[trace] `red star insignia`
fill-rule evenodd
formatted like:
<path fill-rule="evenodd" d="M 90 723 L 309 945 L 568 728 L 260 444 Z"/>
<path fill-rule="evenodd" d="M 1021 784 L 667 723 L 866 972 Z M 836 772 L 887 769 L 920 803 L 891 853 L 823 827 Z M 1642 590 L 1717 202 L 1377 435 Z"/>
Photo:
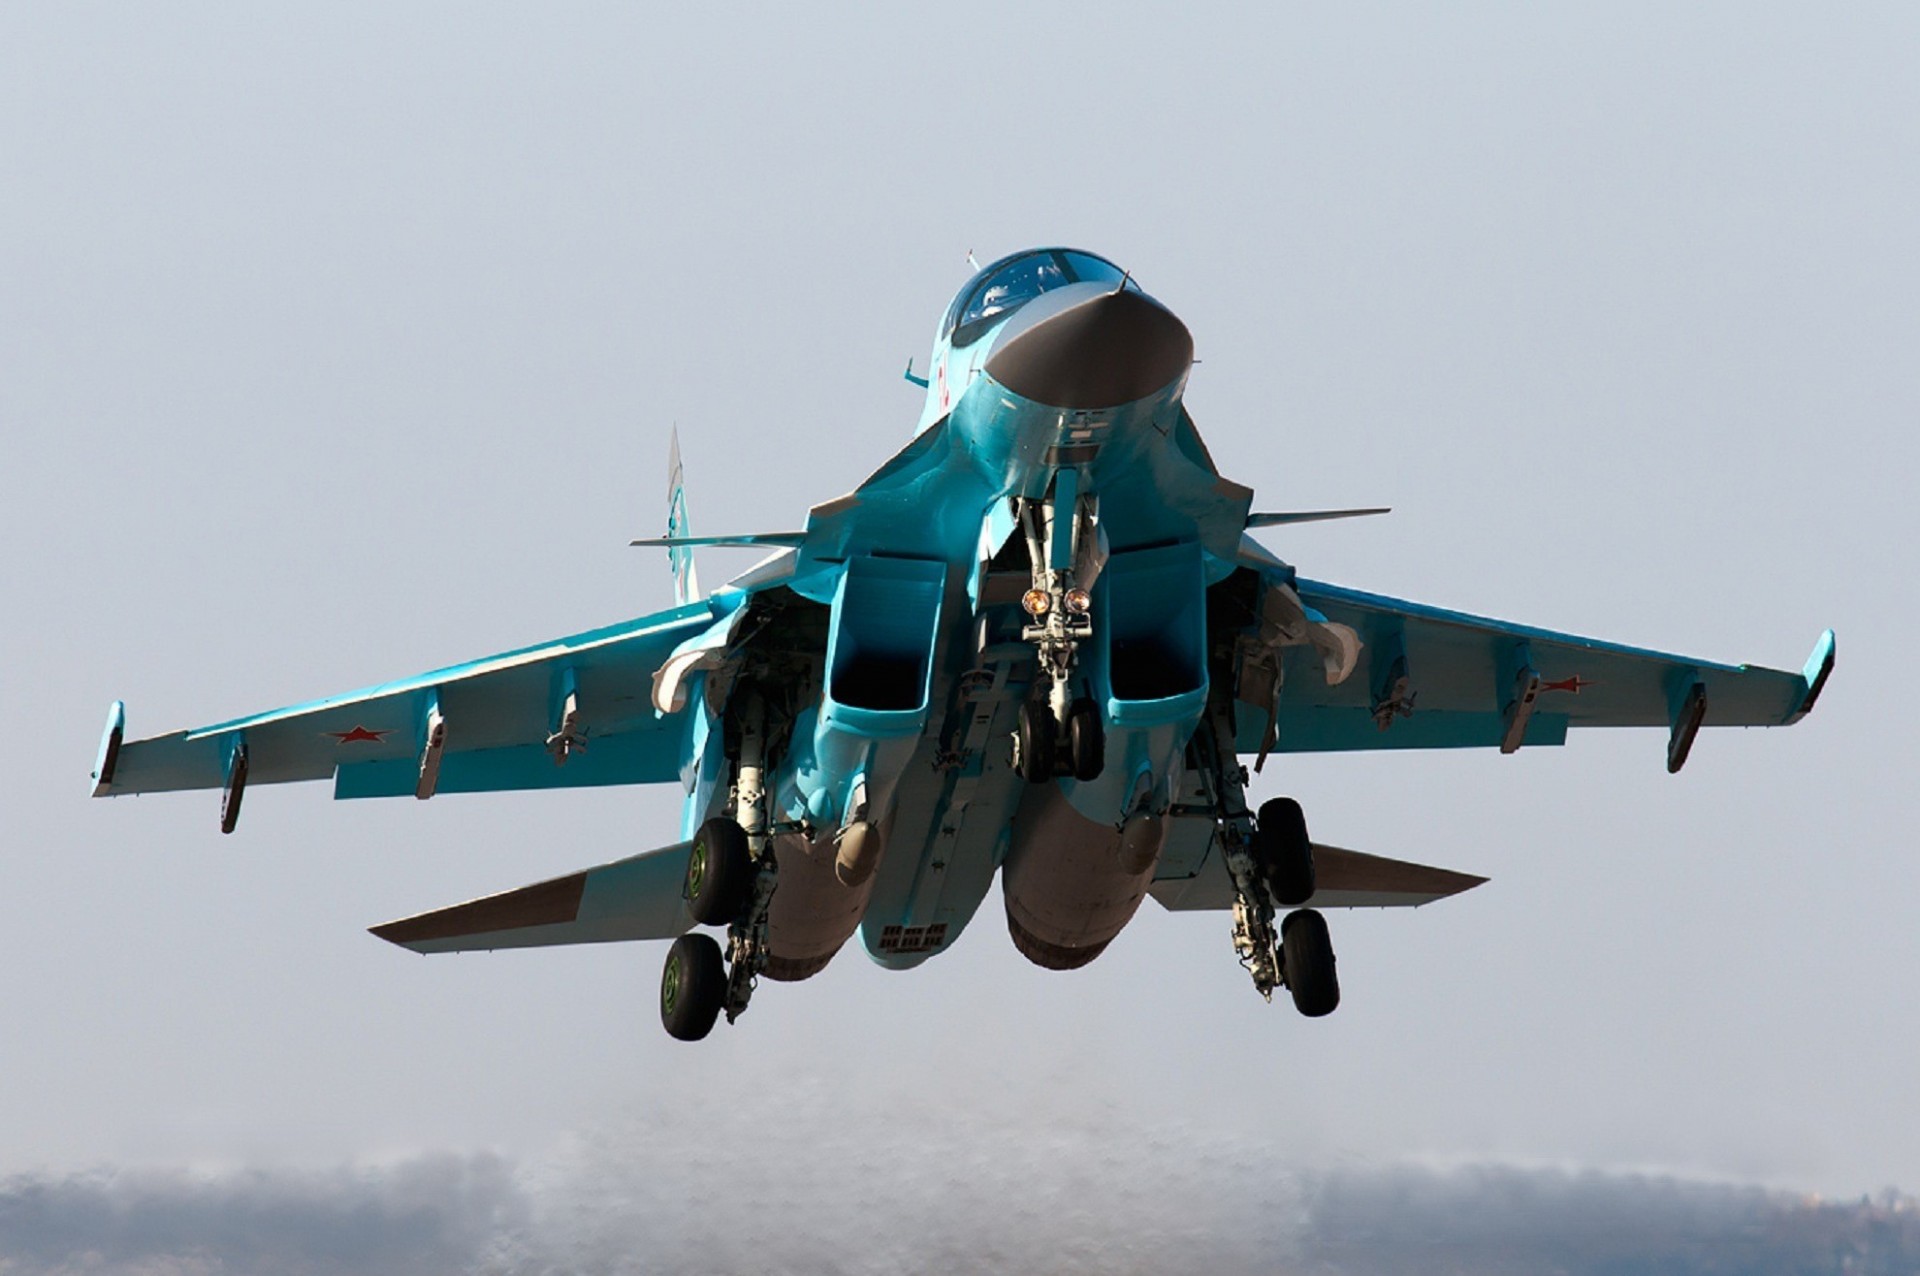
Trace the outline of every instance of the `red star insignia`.
<path fill-rule="evenodd" d="M 1541 684 L 1541 690 L 1570 692 L 1577 695 L 1585 687 L 1595 685 L 1592 681 L 1583 679 L 1579 674 L 1572 677 L 1552 682 L 1545 682 Z"/>
<path fill-rule="evenodd" d="M 344 732 L 331 732 L 323 733 L 334 737 L 340 745 L 359 742 L 384 743 L 384 736 L 391 733 L 391 729 L 379 730 L 371 730 L 357 724 L 352 730 Z"/>

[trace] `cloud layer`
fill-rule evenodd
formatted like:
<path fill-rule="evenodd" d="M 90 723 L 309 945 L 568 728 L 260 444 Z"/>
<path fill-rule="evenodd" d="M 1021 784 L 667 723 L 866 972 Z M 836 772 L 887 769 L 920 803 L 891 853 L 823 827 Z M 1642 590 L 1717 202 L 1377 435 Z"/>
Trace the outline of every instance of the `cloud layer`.
<path fill-rule="evenodd" d="M 534 1160 L 445 1155 L 325 1172 L 255 1170 L 215 1174 L 152 1170 L 15 1178 L 0 1185 L 0 1273 L 202 1276 L 230 1273 L 484 1273 L 495 1276 L 742 1272 L 896 1273 L 1001 1268 L 1065 1274 L 1195 1270 L 1339 1276 L 1470 1273 L 1654 1274 L 1910 1273 L 1920 1269 L 1920 1206 L 1905 1196 L 1832 1204 L 1760 1190 L 1662 1178 L 1510 1168 L 1290 1170 L 1276 1149 L 1164 1130 L 1141 1132 L 1092 1115 L 1040 1124 L 959 1119 L 889 1141 L 879 1120 L 839 1138 L 809 1120 L 791 1135 L 682 1115 L 611 1126 Z"/>
<path fill-rule="evenodd" d="M 228 1273 L 283 1273 L 289 1276 L 331 1276 L 335 1273 L 423 1274 L 483 1270 L 495 1262 L 496 1247 L 525 1233 L 528 1199 L 509 1166 L 496 1158 L 433 1156 L 383 1168 L 353 1168 L 324 1173 L 247 1171 L 208 1175 L 179 1171 L 106 1171 L 62 1177 L 17 1176 L 0 1185 L 0 1271 L 9 1276 L 44 1273 L 96 1273 L 132 1276 L 213 1276 Z"/>

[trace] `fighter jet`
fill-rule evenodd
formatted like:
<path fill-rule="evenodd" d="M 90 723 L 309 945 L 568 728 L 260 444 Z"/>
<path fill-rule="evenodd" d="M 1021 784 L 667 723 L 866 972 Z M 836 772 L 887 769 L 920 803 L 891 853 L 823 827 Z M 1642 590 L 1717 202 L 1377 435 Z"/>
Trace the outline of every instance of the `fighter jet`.
<path fill-rule="evenodd" d="M 998 879 L 1011 942 L 1039 967 L 1069 971 L 1097 959 L 1151 895 L 1163 908 L 1230 912 L 1232 948 L 1263 998 L 1283 987 L 1306 1016 L 1331 1013 L 1340 992 L 1324 909 L 1427 904 L 1485 880 L 1315 841 L 1297 801 L 1276 795 L 1254 807 L 1242 758 L 1315 751 L 1553 747 L 1574 727 L 1664 727 L 1668 771 L 1680 771 L 1701 727 L 1790 725 L 1810 712 L 1835 663 L 1831 630 L 1800 672 L 1708 662 L 1493 620 L 1308 579 L 1256 540 L 1254 530 L 1385 510 L 1255 511 L 1251 490 L 1221 475 L 1182 401 L 1195 351 L 1187 326 L 1105 257 L 1048 247 L 995 260 L 960 289 L 939 324 L 924 386 L 926 403 L 912 440 L 852 493 L 813 507 L 799 531 L 692 536 L 675 446 L 667 534 L 633 543 L 668 548 L 679 604 L 670 610 L 331 698 L 128 743 L 123 704 L 113 704 L 94 770 L 96 796 L 203 788 L 222 792 L 220 829 L 232 833 L 250 785 L 329 779 L 339 799 L 678 782 L 686 795 L 678 841 L 594 868 L 373 927 L 372 934 L 421 953 L 636 940 L 667 941 L 658 1008 L 668 1033 L 692 1041 L 746 1010 L 759 980 L 800 981 L 824 969 L 857 930 L 869 957 L 889 970 L 915 967 L 956 944 Z M 773 554 L 710 594 L 697 588 L 695 547 L 762 546 Z"/>

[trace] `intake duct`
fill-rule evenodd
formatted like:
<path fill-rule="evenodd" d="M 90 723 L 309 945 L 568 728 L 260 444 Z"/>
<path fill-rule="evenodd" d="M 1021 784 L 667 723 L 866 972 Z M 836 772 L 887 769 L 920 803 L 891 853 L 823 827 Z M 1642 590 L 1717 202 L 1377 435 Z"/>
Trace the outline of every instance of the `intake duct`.
<path fill-rule="evenodd" d="M 1114 722 L 1124 725 L 1152 725 L 1191 715 L 1204 703 L 1208 684 L 1205 657 L 1206 629 L 1204 578 L 1198 542 L 1181 543 L 1113 553 L 1104 569 L 1100 594 L 1105 602 L 1097 630 L 1105 635 L 1107 674 Z"/>

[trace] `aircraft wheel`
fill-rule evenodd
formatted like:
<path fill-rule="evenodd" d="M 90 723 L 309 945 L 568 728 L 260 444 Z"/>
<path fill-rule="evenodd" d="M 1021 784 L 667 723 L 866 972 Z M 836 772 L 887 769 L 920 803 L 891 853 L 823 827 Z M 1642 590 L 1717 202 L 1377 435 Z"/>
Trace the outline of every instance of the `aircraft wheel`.
<path fill-rule="evenodd" d="M 703 823 L 690 849 L 683 889 L 691 916 L 701 925 L 729 925 L 745 908 L 752 885 L 754 872 L 745 832 L 735 820 L 717 816 Z"/>
<path fill-rule="evenodd" d="M 1282 959 L 1286 981 L 1297 1010 L 1310 1018 L 1328 1015 L 1338 1006 L 1340 996 L 1336 972 L 1336 963 L 1325 918 L 1318 911 L 1303 909 L 1288 914 L 1282 921 Z"/>
<path fill-rule="evenodd" d="M 1057 729 L 1052 712 L 1045 704 L 1029 700 L 1021 707 L 1018 725 L 1019 774 L 1031 783 L 1040 783 L 1054 778 Z"/>
<path fill-rule="evenodd" d="M 1104 769 L 1104 730 L 1097 704 L 1090 698 L 1083 698 L 1075 702 L 1070 712 L 1067 727 L 1067 749 L 1070 772 L 1075 779 L 1085 781 L 1096 779 Z"/>
<path fill-rule="evenodd" d="M 1316 877 L 1311 844 L 1302 810 L 1298 802 L 1289 798 L 1274 798 L 1263 804 L 1259 810 L 1253 842 L 1255 859 L 1265 874 L 1276 904 L 1283 907 L 1294 907 L 1305 903 L 1316 891 Z"/>
<path fill-rule="evenodd" d="M 702 933 L 689 933 L 676 938 L 668 953 L 663 972 L 660 991 L 660 1009 L 663 1025 L 671 1036 L 684 1041 L 699 1041 L 711 1031 L 723 1007 L 727 992 L 728 978 L 720 946 L 712 936 Z"/>

